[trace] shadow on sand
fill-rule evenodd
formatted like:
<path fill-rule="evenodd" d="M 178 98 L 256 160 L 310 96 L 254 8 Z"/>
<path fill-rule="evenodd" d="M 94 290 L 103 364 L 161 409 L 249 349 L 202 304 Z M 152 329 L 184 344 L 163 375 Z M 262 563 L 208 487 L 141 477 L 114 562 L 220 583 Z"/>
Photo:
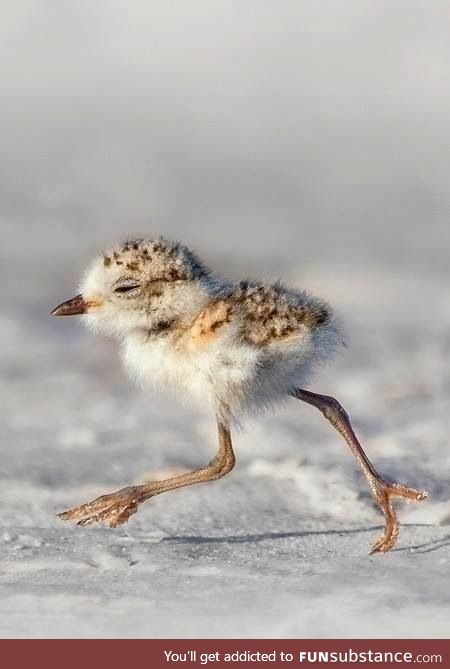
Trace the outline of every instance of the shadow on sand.
<path fill-rule="evenodd" d="M 165 537 L 161 540 L 164 542 L 194 544 L 225 544 L 258 543 L 264 541 L 274 541 L 284 539 L 291 539 L 327 535 L 332 535 L 341 536 L 371 532 L 381 532 L 383 527 L 379 525 L 369 527 L 349 529 L 331 530 L 318 530 L 279 532 L 269 532 L 257 534 L 234 535 L 224 536 L 210 536 L 182 535 Z M 444 537 L 420 544 L 399 548 L 393 549 L 393 552 L 411 551 L 422 553 L 431 552 L 450 545 L 450 534 Z M 431 524 L 404 524 L 402 528 L 413 527 L 435 527 Z"/>

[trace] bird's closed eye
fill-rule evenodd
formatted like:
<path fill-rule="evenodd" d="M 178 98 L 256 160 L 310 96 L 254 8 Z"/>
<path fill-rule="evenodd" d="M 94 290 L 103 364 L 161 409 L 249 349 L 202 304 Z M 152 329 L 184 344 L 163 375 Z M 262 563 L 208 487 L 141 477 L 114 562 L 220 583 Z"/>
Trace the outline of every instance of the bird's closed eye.
<path fill-rule="evenodd" d="M 127 293 L 140 287 L 140 285 L 138 284 L 126 284 L 118 286 L 114 290 L 114 292 L 120 294 Z"/>

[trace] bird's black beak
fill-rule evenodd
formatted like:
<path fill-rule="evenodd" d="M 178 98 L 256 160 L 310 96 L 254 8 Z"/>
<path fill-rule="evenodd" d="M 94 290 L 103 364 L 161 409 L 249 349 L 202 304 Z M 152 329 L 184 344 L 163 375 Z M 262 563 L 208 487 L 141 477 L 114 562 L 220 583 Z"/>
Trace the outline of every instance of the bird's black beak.
<path fill-rule="evenodd" d="M 61 316 L 78 315 L 86 313 L 88 307 L 88 303 L 84 300 L 82 295 L 80 294 L 67 301 L 64 302 L 57 306 L 51 313 L 51 315 L 56 316 Z"/>

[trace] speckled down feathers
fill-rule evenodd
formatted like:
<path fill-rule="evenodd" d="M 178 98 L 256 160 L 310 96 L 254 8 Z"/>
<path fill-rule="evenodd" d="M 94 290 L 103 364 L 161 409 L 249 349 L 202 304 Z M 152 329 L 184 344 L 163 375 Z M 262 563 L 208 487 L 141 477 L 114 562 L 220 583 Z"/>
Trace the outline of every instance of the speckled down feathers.
<path fill-rule="evenodd" d="M 153 273 L 158 275 L 157 278 L 162 281 L 191 280 L 206 274 L 208 270 L 187 247 L 177 242 L 171 242 L 162 238 L 154 241 L 141 239 L 127 242 L 110 252 L 103 254 L 103 263 L 105 267 L 117 266 L 132 272 L 141 272 L 151 264 Z"/>
<path fill-rule="evenodd" d="M 121 341 L 124 363 L 131 376 L 143 384 L 171 388 L 182 397 L 194 399 L 202 405 L 212 402 L 217 413 L 229 416 L 268 407 L 286 398 L 295 386 L 305 382 L 317 364 L 328 360 L 342 341 L 340 328 L 332 309 L 323 301 L 304 292 L 287 288 L 280 283 L 268 284 L 252 281 L 233 282 L 214 275 L 186 246 L 160 238 L 155 241 L 138 240 L 126 243 L 106 253 L 93 263 L 80 287 L 83 296 L 99 306 L 90 310 L 84 319 L 94 330 L 118 336 Z"/>
<path fill-rule="evenodd" d="M 304 329 L 313 330 L 326 324 L 331 315 L 330 309 L 323 301 L 309 297 L 305 292 L 291 292 L 280 283 L 268 286 L 260 283 L 243 281 L 234 290 L 231 297 L 232 302 L 242 308 L 244 314 L 242 334 L 244 340 L 256 346 L 263 345 L 300 333 Z"/>

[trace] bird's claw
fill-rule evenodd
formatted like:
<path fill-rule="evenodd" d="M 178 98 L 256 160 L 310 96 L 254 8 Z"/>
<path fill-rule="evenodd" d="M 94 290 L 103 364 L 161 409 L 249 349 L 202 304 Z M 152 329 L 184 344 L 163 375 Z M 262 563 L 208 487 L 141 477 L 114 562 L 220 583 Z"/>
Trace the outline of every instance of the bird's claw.
<path fill-rule="evenodd" d="M 114 493 L 101 496 L 91 502 L 79 506 L 58 514 L 59 519 L 66 521 L 71 520 L 76 521 L 77 525 L 84 526 L 90 525 L 96 522 L 102 522 L 110 527 L 115 527 L 126 522 L 137 510 L 139 502 L 140 502 L 136 487 L 128 487 Z"/>
<path fill-rule="evenodd" d="M 413 501 L 419 502 L 424 500 L 428 495 L 427 491 L 422 491 L 399 484 L 388 482 L 380 478 L 370 482 L 375 500 L 385 516 L 386 522 L 383 534 L 371 549 L 370 554 L 379 552 L 383 553 L 392 549 L 396 542 L 399 531 L 399 523 L 395 512 L 392 503 L 393 498 L 401 498 L 408 502 Z"/>

